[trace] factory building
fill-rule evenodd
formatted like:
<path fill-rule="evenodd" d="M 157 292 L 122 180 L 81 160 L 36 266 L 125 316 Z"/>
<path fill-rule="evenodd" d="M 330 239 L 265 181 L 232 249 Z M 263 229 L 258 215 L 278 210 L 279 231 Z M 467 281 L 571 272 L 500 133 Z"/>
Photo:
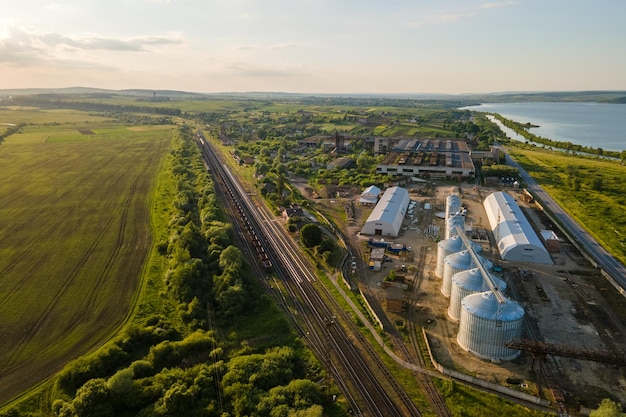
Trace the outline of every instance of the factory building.
<path fill-rule="evenodd" d="M 488 196 L 483 203 L 501 258 L 508 261 L 523 262 L 552 265 L 553 263 L 548 252 L 517 204 L 512 196 L 504 192 L 495 192 Z"/>
<path fill-rule="evenodd" d="M 470 152 L 465 141 L 456 139 L 412 139 L 401 139 L 386 156 L 376 168 L 376 172 L 381 174 L 410 176 L 408 177 L 458 179 L 475 177 L 475 166 L 470 156 Z"/>
<path fill-rule="evenodd" d="M 391 237 L 397 237 L 401 229 L 403 220 L 410 202 L 409 192 L 405 189 L 400 187 L 390 187 L 383 194 L 362 228 L 361 233 L 365 235 L 369 235 Z"/>

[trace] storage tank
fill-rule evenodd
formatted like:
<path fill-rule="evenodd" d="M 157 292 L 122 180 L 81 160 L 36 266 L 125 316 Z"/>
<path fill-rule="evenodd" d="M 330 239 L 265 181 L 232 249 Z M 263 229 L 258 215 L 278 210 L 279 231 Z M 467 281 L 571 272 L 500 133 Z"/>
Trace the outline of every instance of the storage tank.
<path fill-rule="evenodd" d="M 458 235 L 457 227 L 460 227 L 461 231 L 464 231 L 465 223 L 465 217 L 458 215 L 454 215 L 447 218 L 446 223 L 445 238 L 447 239 L 453 236 Z"/>
<path fill-rule="evenodd" d="M 437 249 L 437 259 L 435 273 L 437 277 L 443 277 L 444 261 L 445 257 L 454 253 L 460 252 L 465 249 L 462 239 L 456 235 L 448 239 L 442 240 L 438 242 Z M 477 254 L 482 250 L 482 246 L 475 242 L 471 241 L 472 246 Z"/>
<path fill-rule="evenodd" d="M 461 348 L 481 358 L 494 361 L 511 360 L 519 356 L 520 351 L 516 349 L 508 349 L 505 344 L 512 339 L 520 338 L 522 334 L 524 313 L 523 307 L 511 300 L 504 298 L 500 303 L 492 291 L 487 291 L 466 296 L 462 300 L 459 330 L 457 337 L 457 341 Z"/>
<path fill-rule="evenodd" d="M 455 194 L 456 195 L 451 195 L 447 197 L 446 202 L 446 209 L 445 213 L 446 219 L 458 213 L 460 213 L 461 209 L 461 200 L 460 196 Z"/>
<path fill-rule="evenodd" d="M 450 255 L 444 258 L 443 279 L 441 291 L 444 296 L 450 297 L 451 293 L 451 288 L 452 276 L 457 273 L 463 271 L 474 268 L 476 267 L 470 254 L 466 249 Z M 476 255 L 486 270 L 492 269 L 493 265 L 490 261 L 478 255 Z"/>
<path fill-rule="evenodd" d="M 460 318 L 461 300 L 466 296 L 480 292 L 491 290 L 491 288 L 483 277 L 478 268 L 474 268 L 469 270 L 459 272 L 453 275 L 451 281 L 451 287 L 450 302 L 448 310 L 448 314 L 451 319 L 458 322 Z M 507 285 L 504 281 L 490 273 L 489 276 L 494 286 L 503 293 L 506 291 Z"/>

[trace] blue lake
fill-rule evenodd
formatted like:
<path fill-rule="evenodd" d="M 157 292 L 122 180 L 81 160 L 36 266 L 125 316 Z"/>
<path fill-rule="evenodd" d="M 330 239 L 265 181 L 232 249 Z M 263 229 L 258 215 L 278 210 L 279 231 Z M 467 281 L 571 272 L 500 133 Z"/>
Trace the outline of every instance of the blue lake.
<path fill-rule="evenodd" d="M 533 134 L 553 140 L 572 143 L 605 150 L 618 151 L 626 150 L 626 104 L 580 103 L 546 102 L 527 102 L 522 103 L 486 103 L 476 106 L 465 107 L 461 109 L 497 113 L 508 119 L 523 123 L 529 123 L 540 126 L 529 130 Z"/>

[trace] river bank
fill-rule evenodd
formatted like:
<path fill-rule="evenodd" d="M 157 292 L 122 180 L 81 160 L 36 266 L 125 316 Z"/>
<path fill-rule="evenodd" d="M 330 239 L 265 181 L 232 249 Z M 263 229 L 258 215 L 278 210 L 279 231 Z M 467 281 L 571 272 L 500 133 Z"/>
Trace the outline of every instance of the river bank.
<path fill-rule="evenodd" d="M 582 147 L 593 147 L 604 151 L 621 152 L 626 150 L 626 104 L 554 102 L 533 102 L 529 103 L 484 103 L 480 105 L 463 107 L 460 109 L 500 115 L 506 119 L 517 123 L 531 134 L 538 137 L 547 138 L 555 142 L 568 143 Z"/>

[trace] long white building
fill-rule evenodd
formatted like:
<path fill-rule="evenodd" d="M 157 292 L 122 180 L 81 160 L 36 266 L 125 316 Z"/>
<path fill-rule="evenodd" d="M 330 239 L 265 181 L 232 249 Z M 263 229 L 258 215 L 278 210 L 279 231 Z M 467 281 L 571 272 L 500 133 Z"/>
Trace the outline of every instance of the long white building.
<path fill-rule="evenodd" d="M 362 234 L 380 236 L 397 237 L 401 229 L 403 219 L 410 201 L 409 193 L 406 189 L 399 187 L 390 187 L 385 191 L 365 223 L 361 231 Z"/>
<path fill-rule="evenodd" d="M 502 260 L 553 265 L 551 257 L 540 239 L 512 196 L 504 192 L 495 192 L 488 196 L 483 203 Z"/>

